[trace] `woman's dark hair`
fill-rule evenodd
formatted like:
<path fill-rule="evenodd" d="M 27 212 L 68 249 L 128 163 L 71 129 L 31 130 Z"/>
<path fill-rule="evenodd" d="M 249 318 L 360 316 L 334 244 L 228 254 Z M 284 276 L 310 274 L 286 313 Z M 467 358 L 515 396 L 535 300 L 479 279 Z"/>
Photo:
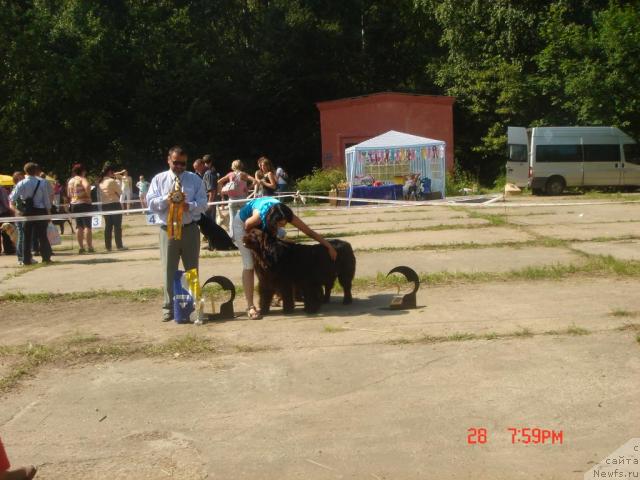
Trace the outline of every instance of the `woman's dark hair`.
<path fill-rule="evenodd" d="M 73 175 L 80 175 L 85 169 L 83 165 L 79 163 L 77 163 L 73 165 L 72 170 Z"/>
<path fill-rule="evenodd" d="M 293 213 L 291 209 L 286 205 L 282 203 L 277 203 L 272 206 L 267 214 L 266 219 L 266 229 L 270 234 L 276 235 L 278 226 L 278 223 L 282 220 L 286 220 L 287 222 L 291 222 L 293 217 Z"/>
<path fill-rule="evenodd" d="M 267 166 L 268 171 L 276 173 L 272 163 L 271 162 L 267 157 L 263 156 L 259 158 L 257 162 L 258 166 L 260 166 L 262 164 L 266 164 Z"/>
<path fill-rule="evenodd" d="M 100 184 L 107 175 L 110 172 L 114 172 L 115 168 L 111 162 L 106 162 L 103 167 L 101 172 L 96 183 Z"/>

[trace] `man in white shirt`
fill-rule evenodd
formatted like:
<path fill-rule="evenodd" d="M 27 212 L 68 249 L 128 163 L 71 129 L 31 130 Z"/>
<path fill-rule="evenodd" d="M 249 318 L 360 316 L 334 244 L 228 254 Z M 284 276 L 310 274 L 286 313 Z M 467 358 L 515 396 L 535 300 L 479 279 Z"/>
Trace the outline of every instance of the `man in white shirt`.
<path fill-rule="evenodd" d="M 10 196 L 10 200 L 12 209 L 16 210 L 16 204 L 20 201 L 24 202 L 29 200 L 32 204 L 32 208 L 23 215 L 27 216 L 46 215 L 50 213 L 51 205 L 51 196 L 50 187 L 47 181 L 39 178 L 40 168 L 37 163 L 29 162 L 24 166 L 25 178 L 17 184 Z M 52 250 L 47 235 L 48 220 L 31 220 L 24 222 L 24 234 L 22 260 L 22 265 L 29 265 L 38 262 L 32 261 L 32 254 L 31 250 L 32 240 L 34 236 L 38 238 L 41 256 L 44 263 L 51 263 Z"/>
<path fill-rule="evenodd" d="M 173 319 L 173 280 L 181 258 L 185 272 L 198 267 L 199 255 L 199 229 L 197 223 L 207 206 L 207 198 L 202 179 L 196 174 L 186 170 L 187 154 L 180 146 L 174 146 L 169 150 L 168 157 L 169 170 L 158 174 L 152 179 L 147 196 L 148 209 L 157 216 L 161 225 L 160 236 L 160 250 L 164 281 L 163 321 L 169 321 Z M 176 218 L 169 219 L 172 196 L 176 189 L 182 191 L 185 200 L 174 204 L 174 211 L 181 209 L 181 233 L 178 239 L 175 233 L 170 239 L 171 231 L 175 229 Z"/>

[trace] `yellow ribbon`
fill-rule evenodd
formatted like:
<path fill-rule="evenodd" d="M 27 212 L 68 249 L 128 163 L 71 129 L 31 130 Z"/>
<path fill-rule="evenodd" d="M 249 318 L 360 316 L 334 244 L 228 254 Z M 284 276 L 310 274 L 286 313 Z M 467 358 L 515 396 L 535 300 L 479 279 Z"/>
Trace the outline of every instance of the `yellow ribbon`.
<path fill-rule="evenodd" d="M 182 235 L 183 213 L 183 207 L 185 199 L 184 193 L 182 191 L 180 180 L 176 177 L 174 188 L 169 198 L 170 203 L 167 221 L 167 234 L 169 239 L 180 240 Z"/>

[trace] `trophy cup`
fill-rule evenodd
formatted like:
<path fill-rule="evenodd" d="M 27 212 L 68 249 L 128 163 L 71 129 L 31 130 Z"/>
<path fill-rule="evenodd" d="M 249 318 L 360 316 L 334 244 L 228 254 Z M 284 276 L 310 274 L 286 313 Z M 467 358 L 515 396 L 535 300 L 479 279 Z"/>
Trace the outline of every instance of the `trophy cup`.
<path fill-rule="evenodd" d="M 183 207 L 185 200 L 185 196 L 182 190 L 182 186 L 180 180 L 176 177 L 173 189 L 169 196 L 170 205 L 169 208 L 169 212 L 167 220 L 167 234 L 169 239 L 181 240 L 182 226 Z"/>

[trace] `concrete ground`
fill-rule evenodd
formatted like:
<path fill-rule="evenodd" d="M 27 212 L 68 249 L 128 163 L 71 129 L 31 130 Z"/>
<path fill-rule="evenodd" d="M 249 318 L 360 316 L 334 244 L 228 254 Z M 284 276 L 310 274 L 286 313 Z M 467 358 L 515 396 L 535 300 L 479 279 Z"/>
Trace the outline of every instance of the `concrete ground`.
<path fill-rule="evenodd" d="M 0 432 L 13 463 L 39 463 L 39 478 L 244 479 L 416 478 L 577 479 L 608 454 L 638 434 L 640 423 L 640 314 L 638 253 L 640 210 L 638 204 L 576 205 L 585 199 L 561 198 L 572 205 L 553 206 L 551 198 L 521 197 L 492 208 L 454 206 L 338 209 L 302 208 L 298 214 L 323 233 L 345 233 L 357 252 L 357 278 L 369 280 L 355 291 L 355 304 L 342 307 L 338 291 L 320 314 L 308 316 L 300 309 L 291 315 L 274 314 L 254 322 L 244 316 L 244 299 L 236 298 L 237 319 L 198 326 L 159 322 L 160 298 L 151 292 L 146 300 L 110 295 L 109 290 L 160 288 L 156 230 L 134 216 L 125 217 L 125 242 L 132 250 L 81 256 L 72 253 L 69 237 L 57 250 L 55 265 L 19 270 L 13 258 L 0 257 Z M 397 289 L 376 283 L 375 276 L 403 263 L 430 277 L 432 283 L 420 286 L 416 310 L 392 311 L 385 308 Z M 201 263 L 202 276 L 223 274 L 238 283 L 240 259 L 235 252 L 204 253 Z M 512 438 L 509 427 L 555 430 L 555 443 L 525 444 L 522 433 Z M 6 293 L 70 293 L 105 290 L 86 299 L 27 297 L 20 301 L 7 301 Z M 487 430 L 486 444 L 470 444 L 472 428 Z M 606 255 L 613 268 L 590 268 Z M 509 207 L 528 202 L 543 206 Z"/>

